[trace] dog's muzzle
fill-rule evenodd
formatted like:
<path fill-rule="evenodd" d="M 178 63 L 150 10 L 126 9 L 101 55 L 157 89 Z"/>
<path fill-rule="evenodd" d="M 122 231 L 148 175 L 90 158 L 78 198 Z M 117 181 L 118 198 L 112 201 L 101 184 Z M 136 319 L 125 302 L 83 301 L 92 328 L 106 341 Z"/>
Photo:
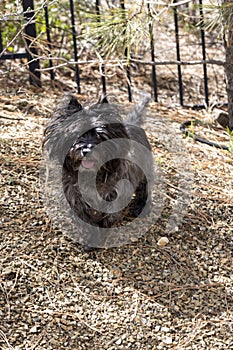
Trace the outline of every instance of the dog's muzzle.
<path fill-rule="evenodd" d="M 86 169 L 90 169 L 94 168 L 95 164 L 95 161 L 93 160 L 83 159 L 81 162 L 81 166 Z"/>
<path fill-rule="evenodd" d="M 92 158 L 91 158 L 90 154 L 92 150 L 93 146 L 92 145 L 88 145 L 88 146 L 81 149 L 81 155 L 84 159 L 81 160 L 81 166 L 86 169 L 90 169 L 94 168 L 95 164 L 95 160 Z"/>

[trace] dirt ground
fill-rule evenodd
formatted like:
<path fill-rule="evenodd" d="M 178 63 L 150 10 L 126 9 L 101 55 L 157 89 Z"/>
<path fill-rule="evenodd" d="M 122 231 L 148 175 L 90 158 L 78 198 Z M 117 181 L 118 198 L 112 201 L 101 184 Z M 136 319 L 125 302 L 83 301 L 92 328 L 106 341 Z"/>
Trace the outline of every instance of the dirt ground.
<path fill-rule="evenodd" d="M 0 268 L 0 349 L 5 350 L 22 350 L 135 349 L 212 350 L 233 348 L 233 263 L 232 216 L 233 204 L 232 153 L 195 142 L 190 138 L 183 139 L 184 150 L 191 167 L 193 175 L 191 198 L 182 221 L 174 233 L 166 233 L 166 226 L 177 195 L 177 177 L 179 173 L 179 164 L 175 163 L 175 153 L 168 149 L 154 133 L 153 127 L 146 128 L 155 155 L 164 174 L 167 192 L 167 202 L 157 222 L 135 243 L 109 249 L 98 249 L 88 252 L 61 232 L 53 228 L 42 204 L 39 180 L 39 170 L 41 159 L 41 143 L 44 126 L 53 108 L 59 100 L 63 92 L 57 88 L 53 90 L 49 85 L 39 90 L 26 84 L 18 90 L 12 86 L 0 98 L 1 148 L 1 207 Z M 180 135 L 179 124 L 193 116 L 205 122 L 204 126 L 195 129 L 200 135 L 221 143 L 229 144 L 228 134 L 213 122 L 211 111 L 196 111 L 150 103 L 149 113 L 157 120 L 166 121 L 174 135 Z M 165 236 L 169 240 L 163 247 L 158 239 Z M 82 95 L 81 101 L 88 97 Z"/>

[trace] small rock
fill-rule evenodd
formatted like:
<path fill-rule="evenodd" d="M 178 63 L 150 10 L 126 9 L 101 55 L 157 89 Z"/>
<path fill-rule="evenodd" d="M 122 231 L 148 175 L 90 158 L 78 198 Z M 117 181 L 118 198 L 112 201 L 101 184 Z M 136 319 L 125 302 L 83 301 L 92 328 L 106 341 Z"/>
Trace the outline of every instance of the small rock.
<path fill-rule="evenodd" d="M 161 327 L 161 332 L 169 332 L 170 330 L 171 329 L 165 326 L 163 327 Z"/>
<path fill-rule="evenodd" d="M 147 323 L 147 319 L 143 318 L 141 318 L 141 320 L 142 324 L 146 324 Z"/>
<path fill-rule="evenodd" d="M 37 326 L 33 326 L 30 330 L 29 332 L 32 333 L 37 333 Z"/>
<path fill-rule="evenodd" d="M 168 244 L 169 243 L 169 239 L 166 237 L 161 237 L 158 241 L 158 243 L 157 241 L 158 246 L 164 246 Z"/>
<path fill-rule="evenodd" d="M 172 344 L 172 337 L 168 336 L 166 337 L 162 340 L 163 342 L 164 343 L 168 345 Z"/>
<path fill-rule="evenodd" d="M 118 340 L 116 340 L 115 344 L 118 345 L 120 345 L 122 341 L 120 337 Z"/>

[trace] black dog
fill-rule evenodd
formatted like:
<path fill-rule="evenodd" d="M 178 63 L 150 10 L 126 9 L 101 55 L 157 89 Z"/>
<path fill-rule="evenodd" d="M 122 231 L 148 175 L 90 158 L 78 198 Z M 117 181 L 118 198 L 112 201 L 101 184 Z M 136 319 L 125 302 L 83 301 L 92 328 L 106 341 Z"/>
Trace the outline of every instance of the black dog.
<path fill-rule="evenodd" d="M 150 208 L 151 186 L 150 182 L 153 176 L 153 162 L 150 145 L 144 131 L 141 127 L 144 108 L 148 101 L 148 97 L 144 99 L 124 121 L 120 111 L 117 107 L 107 103 L 100 103 L 84 109 L 74 96 L 69 95 L 56 110 L 52 121 L 45 130 L 44 147 L 52 158 L 56 157 L 63 166 L 62 175 L 62 183 L 65 196 L 70 206 L 80 222 L 89 224 L 97 228 L 110 228 L 122 223 L 125 219 L 129 220 L 138 216 L 147 214 Z"/>

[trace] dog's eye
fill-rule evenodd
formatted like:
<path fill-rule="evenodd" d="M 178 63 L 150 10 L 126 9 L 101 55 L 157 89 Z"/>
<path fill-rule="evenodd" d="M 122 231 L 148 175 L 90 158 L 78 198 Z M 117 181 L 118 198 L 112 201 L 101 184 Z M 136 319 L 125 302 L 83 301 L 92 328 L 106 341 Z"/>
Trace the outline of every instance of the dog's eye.
<path fill-rule="evenodd" d="M 105 132 L 105 127 L 103 126 L 99 127 L 98 127 L 95 129 L 97 134 L 100 134 Z"/>
<path fill-rule="evenodd" d="M 75 143 L 72 147 L 74 150 L 78 148 L 79 146 L 79 144 Z"/>
<path fill-rule="evenodd" d="M 105 127 L 104 126 L 102 127 L 97 127 L 95 130 L 95 132 L 96 138 L 100 140 L 104 138 L 108 138 L 107 135 L 107 131 Z"/>

